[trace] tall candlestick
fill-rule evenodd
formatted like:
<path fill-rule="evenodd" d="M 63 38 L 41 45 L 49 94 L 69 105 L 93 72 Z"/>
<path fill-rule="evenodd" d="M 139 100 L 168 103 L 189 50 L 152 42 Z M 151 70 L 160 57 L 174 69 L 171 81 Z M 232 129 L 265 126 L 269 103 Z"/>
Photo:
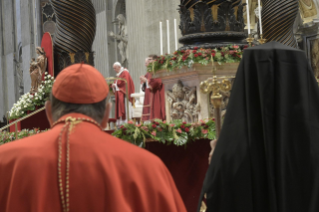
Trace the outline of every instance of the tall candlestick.
<path fill-rule="evenodd" d="M 258 0 L 259 14 L 259 22 L 260 34 L 262 35 L 263 34 L 262 29 L 262 23 L 261 19 L 262 21 L 261 11 L 261 7 L 260 0 Z"/>
<path fill-rule="evenodd" d="M 251 34 L 250 29 L 250 21 L 249 6 L 249 0 L 247 0 L 247 10 L 246 8 L 247 18 L 248 32 L 248 34 Z"/>
<path fill-rule="evenodd" d="M 167 53 L 170 54 L 170 37 L 169 24 L 169 20 L 167 20 Z"/>
<path fill-rule="evenodd" d="M 160 55 L 163 55 L 163 37 L 162 26 L 162 22 L 160 22 Z"/>
<path fill-rule="evenodd" d="M 177 21 L 178 20 L 174 19 L 174 27 L 175 41 L 175 50 L 179 49 L 178 48 L 177 33 Z"/>

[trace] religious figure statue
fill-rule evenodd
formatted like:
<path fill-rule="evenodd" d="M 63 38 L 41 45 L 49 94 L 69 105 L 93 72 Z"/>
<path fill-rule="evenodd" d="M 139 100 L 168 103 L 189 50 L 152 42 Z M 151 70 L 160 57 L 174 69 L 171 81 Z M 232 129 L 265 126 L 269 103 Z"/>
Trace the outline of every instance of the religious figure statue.
<path fill-rule="evenodd" d="M 126 19 L 123 14 L 119 14 L 116 18 L 116 20 L 112 23 L 116 23 L 118 24 L 119 32 L 120 33 L 116 34 L 112 32 L 110 32 L 110 36 L 118 41 L 118 48 L 120 52 L 121 58 L 121 64 L 125 64 L 125 63 L 128 59 L 128 54 L 127 50 L 128 42 L 128 37 L 127 28 Z"/>
<path fill-rule="evenodd" d="M 30 69 L 31 85 L 31 89 L 30 93 L 34 93 L 38 91 L 38 87 L 40 86 L 42 80 L 42 76 L 45 71 L 46 71 L 47 65 L 47 58 L 44 49 L 40 47 L 37 47 L 36 51 L 39 56 L 38 56 L 36 61 L 35 62 L 35 58 L 32 58 L 30 65 Z"/>
<path fill-rule="evenodd" d="M 180 119 L 186 122 L 193 123 L 198 121 L 198 114 L 200 111 L 200 106 L 197 102 L 196 91 L 196 87 L 191 88 L 183 85 L 184 84 L 180 81 L 179 81 L 173 86 L 172 91 L 167 91 L 167 99 L 170 105 L 170 115 L 173 120 L 176 119 Z"/>

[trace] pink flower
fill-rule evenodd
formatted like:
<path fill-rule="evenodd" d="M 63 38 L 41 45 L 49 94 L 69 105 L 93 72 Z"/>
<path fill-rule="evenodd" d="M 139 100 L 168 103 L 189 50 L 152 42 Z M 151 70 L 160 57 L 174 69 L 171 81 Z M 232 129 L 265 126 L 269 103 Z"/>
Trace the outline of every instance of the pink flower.
<path fill-rule="evenodd" d="M 199 47 L 194 47 L 194 50 L 197 50 L 198 48 Z"/>
<path fill-rule="evenodd" d="M 189 128 L 185 128 L 185 132 L 189 132 Z"/>
<path fill-rule="evenodd" d="M 166 124 L 166 120 L 164 120 L 163 123 Z"/>
<path fill-rule="evenodd" d="M 130 120 L 129 122 L 128 120 L 128 124 L 134 124 L 134 122 Z"/>
<path fill-rule="evenodd" d="M 188 123 L 184 122 L 182 122 L 183 125 L 184 123 L 184 125 Z"/>
<path fill-rule="evenodd" d="M 170 124 L 170 127 L 174 127 L 176 125 L 174 124 Z"/>
<path fill-rule="evenodd" d="M 140 124 L 135 125 L 138 127 L 139 127 L 142 125 Z"/>
<path fill-rule="evenodd" d="M 201 123 L 206 123 L 202 120 L 200 120 Z"/>
<path fill-rule="evenodd" d="M 209 133 L 208 132 L 208 130 L 202 129 L 202 133 L 205 134 Z"/>
<path fill-rule="evenodd" d="M 156 136 L 156 131 L 153 131 L 151 134 L 154 136 Z"/>
<path fill-rule="evenodd" d="M 240 47 L 238 45 L 234 45 L 233 48 L 238 49 Z"/>
<path fill-rule="evenodd" d="M 181 133 L 182 133 L 182 130 L 180 128 L 176 130 L 176 132 Z"/>

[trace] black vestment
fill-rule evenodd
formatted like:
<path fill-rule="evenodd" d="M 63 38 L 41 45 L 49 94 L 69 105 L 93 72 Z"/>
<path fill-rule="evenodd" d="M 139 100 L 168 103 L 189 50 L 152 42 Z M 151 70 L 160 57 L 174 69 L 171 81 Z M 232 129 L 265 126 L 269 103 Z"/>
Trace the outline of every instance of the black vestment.
<path fill-rule="evenodd" d="M 208 212 L 319 212 L 319 93 L 318 86 L 304 52 L 275 42 L 271 42 L 266 44 L 246 49 L 238 69 L 232 90 L 223 127 L 204 182 L 201 199 L 206 192 Z"/>

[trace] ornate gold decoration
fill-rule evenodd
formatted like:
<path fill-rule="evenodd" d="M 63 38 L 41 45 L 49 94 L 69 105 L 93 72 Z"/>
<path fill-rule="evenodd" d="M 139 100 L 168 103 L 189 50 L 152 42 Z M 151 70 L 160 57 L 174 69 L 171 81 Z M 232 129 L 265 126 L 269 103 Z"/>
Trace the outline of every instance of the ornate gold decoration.
<path fill-rule="evenodd" d="M 169 103 L 170 109 L 170 115 L 173 120 L 177 119 L 181 119 L 186 122 L 190 123 L 194 123 L 198 121 L 198 115 L 200 111 L 200 106 L 198 102 L 197 101 L 196 91 L 196 87 L 190 87 L 183 85 L 183 84 L 180 80 L 174 85 L 173 86 L 172 91 L 167 91 L 166 96 Z"/>
<path fill-rule="evenodd" d="M 43 73 L 46 71 L 47 67 L 47 59 L 46 54 L 43 48 L 37 46 L 36 51 L 39 56 L 38 56 L 36 61 L 35 58 L 32 58 L 30 65 L 30 69 L 29 69 L 31 80 L 31 88 L 30 93 L 33 93 L 38 92 L 38 88 L 41 84 L 42 78 Z"/>
<path fill-rule="evenodd" d="M 258 38 L 258 42 L 261 44 L 263 44 L 267 42 L 267 40 L 263 38 L 263 36 L 261 33 L 260 38 L 259 40 Z"/>
<path fill-rule="evenodd" d="M 223 79 L 222 81 L 217 80 L 217 76 L 215 75 L 216 71 L 216 68 L 214 64 L 213 67 L 213 78 L 210 78 L 205 81 L 201 82 L 200 87 L 201 92 L 207 94 L 211 93 L 210 100 L 214 107 L 214 114 L 216 125 L 216 134 L 218 139 L 221 129 L 221 114 L 222 96 L 221 92 L 226 92 L 231 90 L 231 84 L 230 80 L 227 79 Z"/>
<path fill-rule="evenodd" d="M 251 34 L 249 34 L 247 39 L 246 39 L 249 44 L 250 48 L 252 45 L 252 41 L 253 43 L 254 39 Z"/>

